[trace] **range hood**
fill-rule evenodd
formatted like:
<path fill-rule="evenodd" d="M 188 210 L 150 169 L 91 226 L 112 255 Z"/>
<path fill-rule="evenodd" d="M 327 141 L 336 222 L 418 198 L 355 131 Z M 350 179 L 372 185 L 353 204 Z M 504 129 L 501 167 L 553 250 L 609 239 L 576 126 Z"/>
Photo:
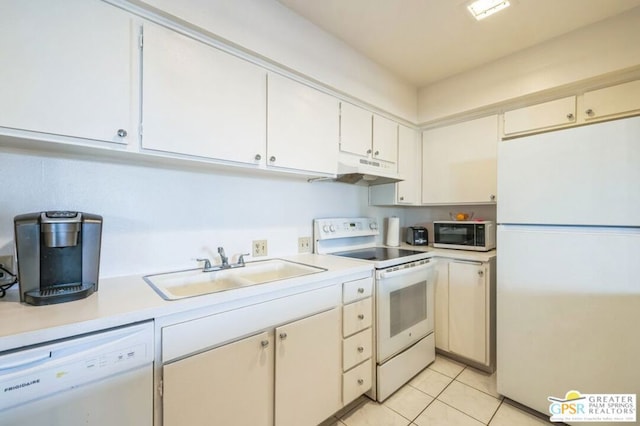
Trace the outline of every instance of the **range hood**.
<path fill-rule="evenodd" d="M 334 181 L 355 184 L 366 185 L 370 186 L 398 182 L 403 180 L 398 176 L 395 164 L 381 162 L 376 160 L 372 160 L 360 158 L 346 157 L 339 158 L 337 176 Z"/>

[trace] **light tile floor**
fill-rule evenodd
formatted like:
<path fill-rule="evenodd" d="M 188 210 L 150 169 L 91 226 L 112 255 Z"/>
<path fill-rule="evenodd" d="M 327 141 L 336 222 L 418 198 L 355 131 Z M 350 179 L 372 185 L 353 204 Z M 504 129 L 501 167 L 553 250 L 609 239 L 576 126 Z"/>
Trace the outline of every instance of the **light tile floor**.
<path fill-rule="evenodd" d="M 477 426 L 485 425 L 500 426 L 533 426 L 551 424 L 542 418 L 525 411 L 511 404 L 497 393 L 495 373 L 491 375 L 442 356 L 437 355 L 434 363 L 420 373 L 382 404 L 363 397 L 333 417 L 322 423 L 322 426 Z"/>

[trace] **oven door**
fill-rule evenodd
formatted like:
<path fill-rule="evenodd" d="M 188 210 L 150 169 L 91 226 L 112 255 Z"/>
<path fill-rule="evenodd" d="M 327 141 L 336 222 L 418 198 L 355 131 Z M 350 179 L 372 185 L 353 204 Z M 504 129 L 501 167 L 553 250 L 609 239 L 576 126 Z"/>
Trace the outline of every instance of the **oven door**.
<path fill-rule="evenodd" d="M 433 263 L 391 271 L 390 269 L 376 271 L 377 297 L 376 301 L 377 315 L 377 361 L 380 365 L 396 354 L 408 347 L 433 331 L 434 327 L 434 282 Z"/>

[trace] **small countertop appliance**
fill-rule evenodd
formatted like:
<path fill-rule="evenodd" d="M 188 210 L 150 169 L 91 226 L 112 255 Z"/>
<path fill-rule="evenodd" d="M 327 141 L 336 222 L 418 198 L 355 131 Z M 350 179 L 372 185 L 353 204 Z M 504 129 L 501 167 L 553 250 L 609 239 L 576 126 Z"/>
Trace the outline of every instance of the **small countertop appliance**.
<path fill-rule="evenodd" d="M 406 243 L 412 245 L 420 246 L 424 246 L 428 245 L 428 231 L 426 228 L 417 226 L 411 226 L 406 228 Z"/>
<path fill-rule="evenodd" d="M 98 290 L 98 283 L 102 222 L 102 217 L 93 214 L 70 211 L 48 211 L 21 215 L 14 217 L 16 251 L 18 264 L 19 290 L 21 302 L 33 305 L 46 305 L 81 299 Z"/>

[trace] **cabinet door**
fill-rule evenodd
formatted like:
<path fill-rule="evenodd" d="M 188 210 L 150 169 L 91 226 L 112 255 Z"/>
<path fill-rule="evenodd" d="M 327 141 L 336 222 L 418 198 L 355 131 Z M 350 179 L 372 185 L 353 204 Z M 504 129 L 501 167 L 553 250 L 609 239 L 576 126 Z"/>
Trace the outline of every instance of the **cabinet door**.
<path fill-rule="evenodd" d="M 247 426 L 262 425 L 273 425 L 273 390 L 274 382 L 273 337 L 266 332 L 168 364 L 163 366 L 163 426 L 193 426 L 214 424 Z"/>
<path fill-rule="evenodd" d="M 414 130 L 400 124 L 398 134 L 398 175 L 404 180 L 397 183 L 397 202 L 400 204 L 418 204 L 421 175 L 419 166 L 420 162 L 418 133 Z"/>
<path fill-rule="evenodd" d="M 482 118 L 444 127 L 423 131 L 423 142 L 422 204 L 455 204 L 466 203 L 483 204 L 495 202 L 497 183 L 497 161 L 498 121 L 497 114 Z"/>
<path fill-rule="evenodd" d="M 436 274 L 435 287 L 435 339 L 435 347 L 445 351 L 449 351 L 449 261 L 440 259 L 437 262 L 435 269 Z"/>
<path fill-rule="evenodd" d="M 346 152 L 366 157 L 372 153 L 372 113 L 364 109 L 345 102 L 340 102 L 340 151 Z"/>
<path fill-rule="evenodd" d="M 266 71 L 254 65 L 205 44 L 164 28 L 148 23 L 144 28 L 143 69 L 143 129 L 142 144 L 144 148 L 252 164 L 264 164 L 266 141 Z"/>
<path fill-rule="evenodd" d="M 341 408 L 341 346 L 339 310 L 337 308 L 276 328 L 276 368 L 275 423 L 279 426 L 297 426 L 318 424 Z"/>
<path fill-rule="evenodd" d="M 30 0 L 26 1 L 4 1 L 0 3 L 0 98 L 0 126 L 17 129 L 110 142 L 125 143 L 136 138 L 137 128 L 135 121 L 136 99 L 134 86 L 137 75 L 137 64 L 134 60 L 137 54 L 135 29 L 130 15 L 117 8 L 97 0 L 70 0 L 64 1 Z"/>
<path fill-rule="evenodd" d="M 374 114 L 373 119 L 373 143 L 372 147 L 373 151 L 373 158 L 376 159 L 393 163 L 397 163 L 398 151 L 398 124 L 395 122 L 386 118 Z"/>
<path fill-rule="evenodd" d="M 279 75 L 270 73 L 268 77 L 267 162 L 268 166 L 330 174 L 335 174 L 337 170 L 339 115 L 338 101 L 331 96 Z"/>
<path fill-rule="evenodd" d="M 587 121 L 595 121 L 599 119 L 613 118 L 619 116 L 627 115 L 640 112 L 640 80 L 634 81 L 585 93 L 583 98 L 584 110 L 584 119 Z"/>
<path fill-rule="evenodd" d="M 576 122 L 576 96 L 568 97 L 526 107 L 510 111 L 504 112 L 504 136 L 515 134 L 544 130 L 572 124 Z"/>
<path fill-rule="evenodd" d="M 483 364 L 487 363 L 487 328 L 486 295 L 485 266 L 481 264 L 453 261 L 449 262 L 449 348 L 451 352 L 458 354 Z"/>

